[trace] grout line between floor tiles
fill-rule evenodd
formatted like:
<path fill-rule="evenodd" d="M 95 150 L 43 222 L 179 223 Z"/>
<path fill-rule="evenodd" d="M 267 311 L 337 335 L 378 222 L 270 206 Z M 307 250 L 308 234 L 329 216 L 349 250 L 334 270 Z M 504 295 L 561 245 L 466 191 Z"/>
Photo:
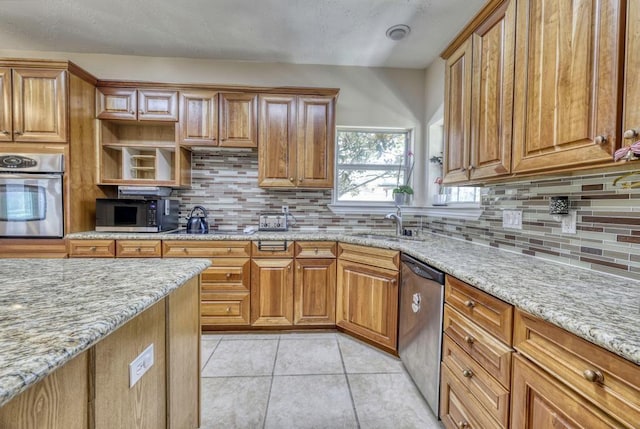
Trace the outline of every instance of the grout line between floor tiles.
<path fill-rule="evenodd" d="M 205 368 L 208 364 L 213 356 L 213 355 L 219 346 L 220 342 L 220 340 L 218 340 L 214 348 L 207 359 L 207 360 L 204 365 L 201 366 L 200 372 L 200 376 L 202 379 L 203 375 L 202 376 L 203 373 Z M 202 348 L 202 343 L 201 346 Z"/>
<path fill-rule="evenodd" d="M 275 369 L 278 355 L 280 342 L 280 338 L 278 338 L 274 360 L 271 375 L 271 380 L 267 397 L 267 404 L 265 408 L 265 412 L 264 414 L 262 428 L 265 429 L 266 425 L 267 416 L 268 416 L 269 405 L 271 397 L 271 394 L 274 378 Z"/>
<path fill-rule="evenodd" d="M 361 427 L 352 392 L 348 375 L 346 369 L 342 352 L 340 345 L 340 341 L 336 338 L 337 343 L 344 375 L 346 381 L 349 394 L 351 400 L 352 408 L 356 422 L 357 428 Z"/>

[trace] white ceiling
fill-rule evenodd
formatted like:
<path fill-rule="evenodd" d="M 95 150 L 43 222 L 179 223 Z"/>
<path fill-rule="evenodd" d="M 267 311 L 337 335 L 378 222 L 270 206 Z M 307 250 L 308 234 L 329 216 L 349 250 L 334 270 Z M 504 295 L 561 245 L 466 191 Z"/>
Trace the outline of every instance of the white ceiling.
<path fill-rule="evenodd" d="M 196 58 L 269 62 L 422 68 L 427 66 L 481 7 L 485 0 L 0 0 L 0 48 L 10 49 Z M 410 25 L 412 31 L 406 40 L 394 42 L 385 37 L 386 28 L 398 24 Z"/>

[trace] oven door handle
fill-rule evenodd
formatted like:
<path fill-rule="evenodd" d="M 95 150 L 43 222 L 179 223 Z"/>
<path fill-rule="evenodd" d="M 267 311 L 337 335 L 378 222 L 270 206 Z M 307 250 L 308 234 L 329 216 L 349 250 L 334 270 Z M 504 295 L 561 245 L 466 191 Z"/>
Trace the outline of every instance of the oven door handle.
<path fill-rule="evenodd" d="M 0 179 L 16 179 L 20 180 L 29 179 L 33 180 L 48 179 L 61 179 L 63 174 L 38 174 L 30 173 L 32 174 L 26 173 L 0 173 Z"/>

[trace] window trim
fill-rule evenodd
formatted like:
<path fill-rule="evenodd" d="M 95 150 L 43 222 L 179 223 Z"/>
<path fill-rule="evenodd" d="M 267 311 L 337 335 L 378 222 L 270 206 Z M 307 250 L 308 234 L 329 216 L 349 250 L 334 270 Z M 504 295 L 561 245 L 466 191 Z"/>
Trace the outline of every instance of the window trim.
<path fill-rule="evenodd" d="M 407 133 L 405 145 L 403 162 L 406 176 L 409 169 L 408 161 L 409 157 L 409 152 L 413 152 L 415 131 L 413 128 L 399 127 L 376 127 L 354 126 L 336 126 L 335 152 L 336 154 L 334 165 L 334 177 L 335 177 L 331 200 L 329 207 L 334 213 L 341 213 L 344 211 L 340 207 L 346 208 L 351 208 L 350 212 L 343 213 L 353 213 L 353 209 L 374 209 L 372 213 L 385 212 L 395 207 L 394 201 L 342 201 L 338 200 L 338 169 L 339 163 L 338 136 L 339 132 L 349 132 L 398 133 Z M 349 169 L 356 169 L 375 170 L 377 166 L 381 170 L 388 170 L 390 167 L 397 168 L 402 165 L 394 164 L 390 165 L 386 164 L 340 164 L 347 165 Z M 411 180 L 410 186 L 413 186 L 414 175 Z"/>

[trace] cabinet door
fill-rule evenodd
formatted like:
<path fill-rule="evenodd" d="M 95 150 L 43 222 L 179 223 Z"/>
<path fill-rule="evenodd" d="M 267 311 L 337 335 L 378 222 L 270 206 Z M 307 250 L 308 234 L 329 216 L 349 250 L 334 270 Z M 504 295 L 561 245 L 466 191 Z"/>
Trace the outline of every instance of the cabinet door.
<path fill-rule="evenodd" d="M 13 69 L 13 125 L 14 142 L 67 142 L 67 71 L 57 70 L 35 69 Z"/>
<path fill-rule="evenodd" d="M 558 1 L 522 0 L 517 3 L 516 81 L 514 101 L 513 160 L 512 171 L 517 173 L 586 166 L 611 161 L 612 152 L 619 145 L 616 131 L 619 54 L 622 11 L 619 0 L 562 0 Z"/>
<path fill-rule="evenodd" d="M 334 175 L 335 131 L 334 106 L 336 100 L 332 97 L 298 97 L 297 134 L 297 186 L 308 188 L 333 188 Z"/>
<path fill-rule="evenodd" d="M 516 4 L 515 0 L 507 0 L 473 33 L 473 67 L 471 133 L 469 174 L 471 179 L 478 179 L 501 176 L 510 173 L 513 105 L 513 92 Z"/>
<path fill-rule="evenodd" d="M 559 428 L 587 428 L 592 429 L 622 427 L 597 408 L 591 405 L 582 398 L 517 354 L 514 358 L 511 415 L 511 428 L 516 429 Z"/>
<path fill-rule="evenodd" d="M 13 136 L 11 101 L 11 70 L 8 68 L 0 68 L 0 141 L 11 141 Z"/>
<path fill-rule="evenodd" d="M 220 93 L 219 131 L 220 147 L 257 147 L 258 143 L 257 134 L 258 123 L 257 112 L 257 95 L 249 93 Z"/>
<path fill-rule="evenodd" d="M 96 89 L 96 115 L 98 119 L 137 120 L 137 90 L 129 88 L 115 88 L 105 87 Z"/>
<path fill-rule="evenodd" d="M 251 276 L 251 321 L 253 326 L 288 326 L 293 324 L 293 285 L 294 277 L 292 272 L 293 259 L 288 259 L 252 259 Z"/>
<path fill-rule="evenodd" d="M 296 187 L 296 115 L 295 106 L 296 100 L 295 96 L 281 95 L 262 95 L 259 97 L 260 107 L 258 161 L 259 165 L 258 184 L 263 187 Z"/>
<path fill-rule="evenodd" d="M 336 259 L 299 259 L 295 261 L 294 316 L 294 325 L 335 325 L 336 266 Z"/>
<path fill-rule="evenodd" d="M 213 146 L 217 145 L 217 93 L 210 91 L 195 91 L 193 92 L 182 92 L 180 95 L 180 113 L 179 132 L 180 144 L 184 145 Z"/>
<path fill-rule="evenodd" d="M 138 119 L 141 121 L 163 121 L 174 122 L 178 120 L 178 91 L 143 90 L 138 90 Z"/>
<path fill-rule="evenodd" d="M 629 145 L 639 140 L 640 130 L 640 73 L 637 72 L 640 68 L 640 57 L 637 52 L 640 52 L 640 27 L 636 23 L 640 22 L 640 0 L 628 0 L 627 21 L 626 46 L 624 94 L 624 110 L 623 123 L 624 137 L 627 141 L 625 145 Z"/>
<path fill-rule="evenodd" d="M 468 39 L 446 62 L 445 75 L 444 141 L 444 161 L 443 168 L 444 182 L 449 183 L 461 182 L 468 180 L 468 175 L 470 139 L 472 66 L 472 39 Z"/>
<path fill-rule="evenodd" d="M 337 325 L 342 327 L 346 330 L 362 336 L 391 350 L 397 350 L 397 320 L 398 298 L 398 272 L 348 261 L 339 260 L 337 271 L 337 289 L 336 312 Z"/>

